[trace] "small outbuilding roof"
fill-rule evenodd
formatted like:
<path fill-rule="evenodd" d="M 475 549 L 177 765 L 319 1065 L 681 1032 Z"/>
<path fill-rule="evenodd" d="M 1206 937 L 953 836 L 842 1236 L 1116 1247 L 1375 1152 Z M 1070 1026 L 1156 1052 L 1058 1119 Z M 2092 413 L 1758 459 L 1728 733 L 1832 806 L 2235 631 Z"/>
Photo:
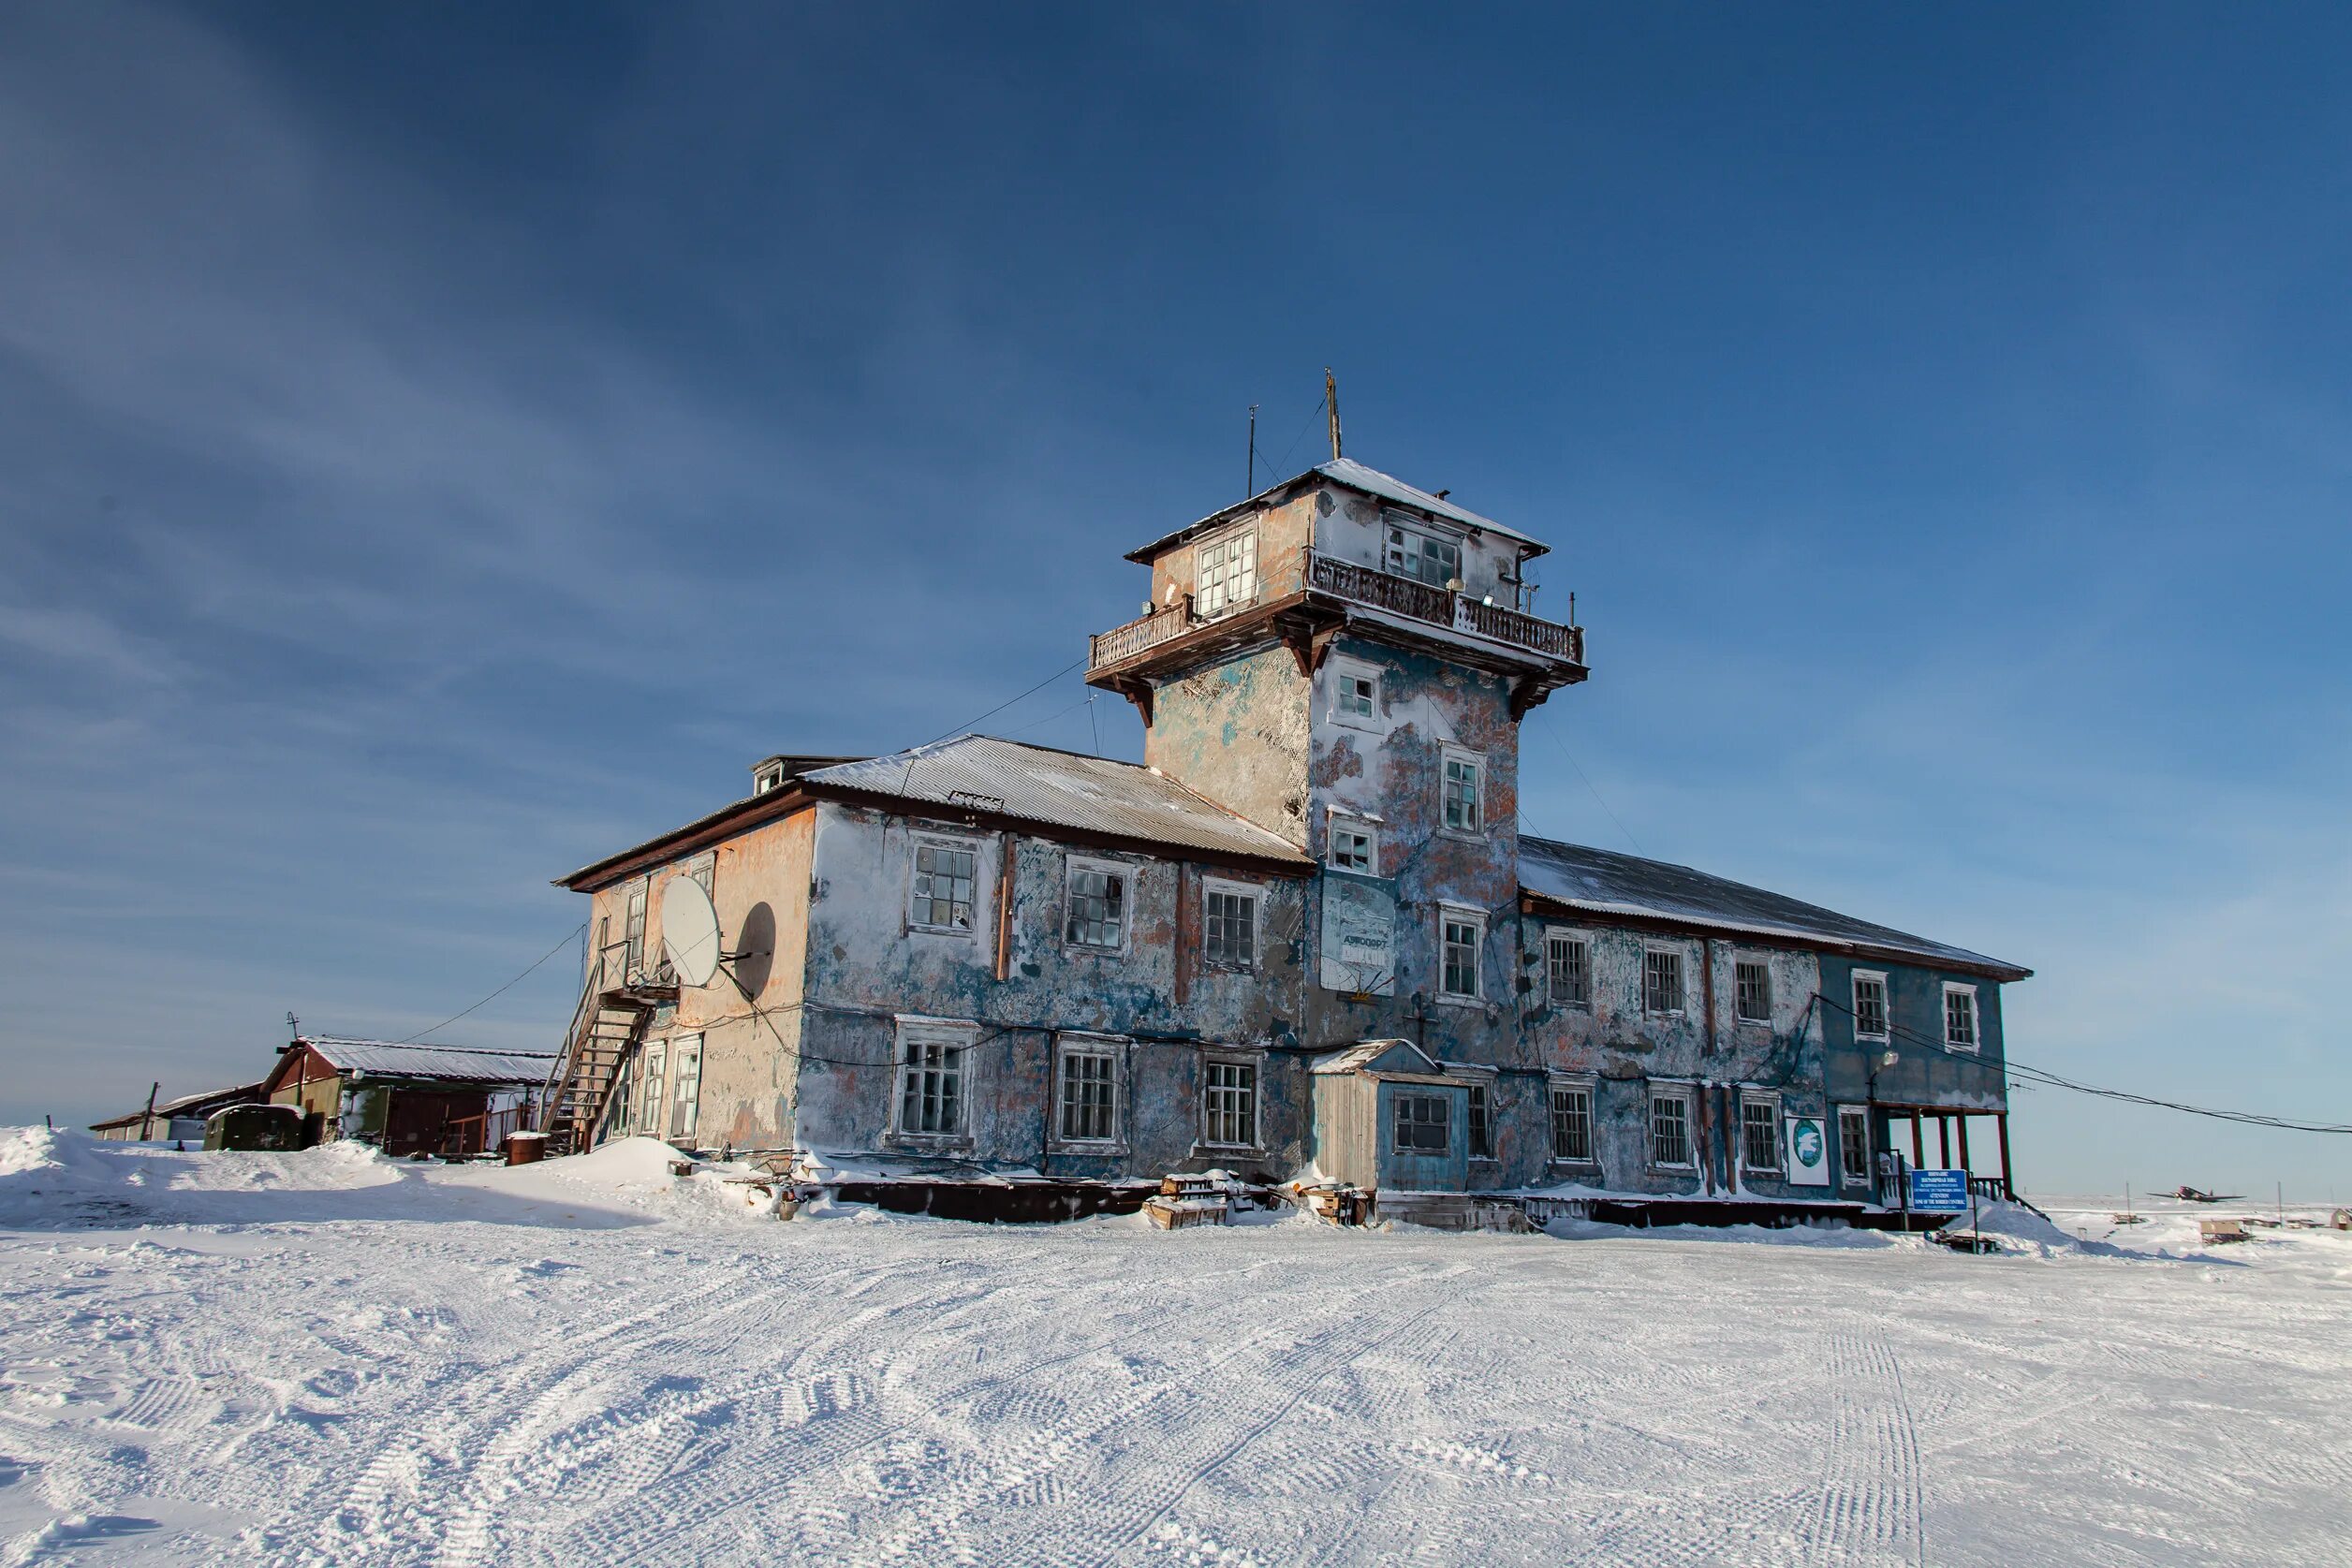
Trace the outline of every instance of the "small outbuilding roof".
<path fill-rule="evenodd" d="M 1243 511 L 1265 504 L 1269 499 L 1304 481 L 1318 476 L 1382 500 L 1408 506 L 1476 530 L 1494 534 L 1523 545 L 1526 557 L 1549 552 L 1549 547 L 1521 532 L 1364 464 L 1345 458 L 1330 460 L 1127 553 L 1126 559 L 1145 564 L 1160 551 Z"/>
<path fill-rule="evenodd" d="M 1157 771 L 1143 766 L 978 735 L 809 772 L 800 782 L 811 794 L 888 798 L 887 804 L 979 813 L 1053 828 L 1303 867 L 1312 862 L 1298 847 Z"/>
<path fill-rule="evenodd" d="M 367 1076 L 493 1084 L 537 1085 L 545 1081 L 556 1059 L 552 1053 L 494 1050 L 431 1044 L 385 1042 L 331 1037 L 308 1037 L 292 1042 L 294 1047 L 306 1046 L 339 1072 Z"/>
<path fill-rule="evenodd" d="M 1831 950 L 1898 957 L 1932 966 L 1978 973 L 2007 980 L 2028 978 L 2028 969 L 1962 948 L 1919 937 L 1762 889 L 1667 862 L 1524 835 L 1520 840 L 1520 882 L 1523 892 L 1564 908 L 1604 916 L 1620 916 L 1758 936 Z"/>
<path fill-rule="evenodd" d="M 193 1116 L 212 1107 L 236 1103 L 257 1097 L 266 1085 L 264 1081 L 227 1087 L 183 1095 L 168 1101 L 159 1101 L 150 1114 L 145 1107 L 89 1124 L 93 1131 L 138 1122 L 150 1115 L 158 1122 L 176 1116 Z"/>

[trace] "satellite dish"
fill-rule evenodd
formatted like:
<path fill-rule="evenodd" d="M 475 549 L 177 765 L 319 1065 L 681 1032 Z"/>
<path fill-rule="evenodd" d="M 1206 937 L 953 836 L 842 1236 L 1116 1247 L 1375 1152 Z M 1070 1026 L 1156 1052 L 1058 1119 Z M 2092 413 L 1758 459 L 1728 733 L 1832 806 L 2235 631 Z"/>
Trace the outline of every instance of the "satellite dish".
<path fill-rule="evenodd" d="M 670 963 L 684 984 L 698 988 L 708 984 L 716 973 L 722 951 L 717 916 L 709 895 L 692 877 L 673 876 L 664 887 L 661 902 L 663 946 Z"/>

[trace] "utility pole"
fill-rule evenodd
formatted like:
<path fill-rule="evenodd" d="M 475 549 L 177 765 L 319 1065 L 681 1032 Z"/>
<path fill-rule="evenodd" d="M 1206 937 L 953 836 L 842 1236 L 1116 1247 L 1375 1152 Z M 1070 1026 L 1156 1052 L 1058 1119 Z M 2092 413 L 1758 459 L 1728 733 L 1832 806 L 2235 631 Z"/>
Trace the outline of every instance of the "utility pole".
<path fill-rule="evenodd" d="M 151 1084 L 151 1092 L 142 1117 L 140 1142 L 147 1141 L 151 1136 L 153 1113 L 160 1086 L 159 1080 Z"/>
<path fill-rule="evenodd" d="M 1336 383 L 1330 368 L 1326 368 L 1326 403 L 1328 413 L 1329 435 L 1332 460 L 1337 461 L 1342 457 L 1342 428 L 1336 390 Z"/>

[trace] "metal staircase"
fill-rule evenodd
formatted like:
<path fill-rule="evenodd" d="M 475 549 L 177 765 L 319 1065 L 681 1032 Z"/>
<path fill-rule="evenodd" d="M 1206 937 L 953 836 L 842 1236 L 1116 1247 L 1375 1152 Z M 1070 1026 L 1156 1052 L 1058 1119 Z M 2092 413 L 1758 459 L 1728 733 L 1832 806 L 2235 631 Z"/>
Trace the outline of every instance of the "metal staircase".
<path fill-rule="evenodd" d="M 651 977 L 627 974 L 624 963 L 599 953 L 567 1031 L 566 1047 L 551 1073 L 541 1102 L 543 1107 L 540 1130 L 547 1135 L 549 1156 L 575 1152 L 588 1149 L 622 1067 L 638 1046 L 659 1003 L 676 998 L 677 987 L 664 976 Z"/>

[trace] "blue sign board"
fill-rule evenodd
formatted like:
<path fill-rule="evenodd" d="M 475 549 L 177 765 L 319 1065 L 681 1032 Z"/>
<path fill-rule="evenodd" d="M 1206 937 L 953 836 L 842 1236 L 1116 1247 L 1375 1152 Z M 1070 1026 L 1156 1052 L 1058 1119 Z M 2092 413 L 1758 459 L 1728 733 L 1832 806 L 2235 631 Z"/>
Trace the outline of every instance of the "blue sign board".
<path fill-rule="evenodd" d="M 1968 1211 L 1970 1205 L 1967 1184 L 1968 1172 L 1964 1169 L 1914 1168 L 1908 1172 L 1908 1208 L 1914 1211 L 1960 1213 Z"/>

